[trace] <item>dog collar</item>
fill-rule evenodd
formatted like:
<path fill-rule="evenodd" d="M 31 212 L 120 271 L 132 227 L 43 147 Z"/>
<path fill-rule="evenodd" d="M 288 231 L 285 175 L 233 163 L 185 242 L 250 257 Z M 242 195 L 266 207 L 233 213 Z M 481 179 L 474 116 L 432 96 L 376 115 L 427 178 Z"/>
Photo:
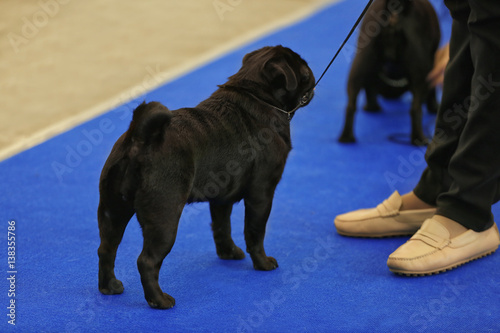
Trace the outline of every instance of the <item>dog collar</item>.
<path fill-rule="evenodd" d="M 312 89 L 311 91 L 307 91 L 301 98 L 298 105 L 293 109 L 289 111 L 284 110 L 265 101 L 251 93 L 247 91 L 245 92 L 261 103 L 266 105 L 274 109 L 283 113 L 287 114 L 288 121 L 291 121 L 292 116 L 297 110 L 305 105 L 311 100 L 312 96 Z"/>
<path fill-rule="evenodd" d="M 278 111 L 286 114 L 289 122 L 290 120 L 291 122 L 292 115 L 300 108 L 308 103 L 311 99 L 313 95 L 312 91 L 315 89 L 313 88 L 305 93 L 301 98 L 298 105 L 296 107 L 289 111 L 287 111 L 269 103 L 258 97 L 249 91 L 245 89 L 238 89 L 239 91 L 243 90 L 243 94 L 244 93 L 250 96 L 262 104 L 264 104 Z M 219 85 L 220 88 L 234 88 L 233 86 L 224 84 L 225 85 Z"/>
<path fill-rule="evenodd" d="M 378 76 L 381 81 L 390 86 L 396 88 L 401 88 L 405 87 L 409 84 L 409 80 L 408 79 L 404 77 L 399 79 L 392 79 L 390 78 L 382 72 L 380 72 Z"/>

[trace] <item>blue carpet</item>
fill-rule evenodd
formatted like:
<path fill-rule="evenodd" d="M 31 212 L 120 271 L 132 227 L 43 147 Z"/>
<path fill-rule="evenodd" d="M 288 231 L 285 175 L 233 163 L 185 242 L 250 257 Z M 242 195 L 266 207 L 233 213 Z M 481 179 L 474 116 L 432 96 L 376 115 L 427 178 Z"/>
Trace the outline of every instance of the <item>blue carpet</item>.
<path fill-rule="evenodd" d="M 351 0 L 328 7 L 314 16 L 233 52 L 189 74 L 42 144 L 0 163 L 0 221 L 4 235 L 8 234 L 8 221 L 15 221 L 15 266 L 8 268 L 7 238 L 3 236 L 2 257 L 4 277 L 0 285 L 2 314 L 1 331 L 38 332 L 372 332 L 500 332 L 500 255 L 496 254 L 440 275 L 420 278 L 405 278 L 389 273 L 385 260 L 406 238 L 372 240 L 341 237 L 334 231 L 333 218 L 340 213 L 377 204 L 396 189 L 402 192 L 411 191 L 424 167 L 423 149 L 389 141 L 388 136 L 409 134 L 409 95 L 398 101 L 382 101 L 384 112 L 378 114 L 358 113 L 356 121 L 357 145 L 340 145 L 336 140 L 341 130 L 346 102 L 345 83 L 351 59 L 348 52 L 343 52 L 316 90 L 316 96 L 308 107 L 299 111 L 292 123 L 293 148 L 276 195 L 266 237 L 266 252 L 277 258 L 280 268 L 270 272 L 254 271 L 250 258 L 233 262 L 218 260 L 211 235 L 209 213 L 206 203 L 187 206 L 182 216 L 176 244 L 164 263 L 160 276 L 162 288 L 176 298 L 177 305 L 169 311 L 152 310 L 145 301 L 135 261 L 143 245 L 141 232 L 135 217 L 130 223 L 118 252 L 115 271 L 125 286 L 125 293 L 115 296 L 102 296 L 97 289 L 97 249 L 99 242 L 96 214 L 100 170 L 115 140 L 127 129 L 133 109 L 142 101 L 161 101 L 171 109 L 197 105 L 238 69 L 244 54 L 261 46 L 281 44 L 291 47 L 305 58 L 318 77 L 364 5 L 365 0 Z M 233 234 L 236 243 L 243 248 L 243 204 L 238 204 L 233 213 Z M 426 114 L 424 121 L 428 131 L 432 131 L 433 117 Z M 15 314 L 15 328 L 7 321 L 12 310 Z M 494 213 L 500 217 L 500 206 L 494 206 Z M 6 309 L 15 299 L 15 310 Z M 15 275 L 15 284 L 9 282 L 9 275 Z M 353 49 L 354 39 L 347 44 Z"/>

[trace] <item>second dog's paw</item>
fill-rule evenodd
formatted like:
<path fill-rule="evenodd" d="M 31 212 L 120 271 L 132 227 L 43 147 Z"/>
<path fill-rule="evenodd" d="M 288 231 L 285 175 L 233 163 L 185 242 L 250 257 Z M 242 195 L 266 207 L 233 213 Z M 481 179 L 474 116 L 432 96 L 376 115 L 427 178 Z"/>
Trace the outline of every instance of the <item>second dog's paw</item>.
<path fill-rule="evenodd" d="M 424 137 L 418 137 L 416 138 L 412 138 L 412 144 L 416 146 L 427 146 L 430 142 L 430 140 L 428 138 Z"/>
<path fill-rule="evenodd" d="M 375 113 L 381 112 L 382 109 L 381 108 L 378 104 L 366 104 L 363 108 L 364 110 L 368 112 Z"/>
<path fill-rule="evenodd" d="M 338 140 L 339 142 L 344 143 L 355 143 L 356 141 L 355 137 L 352 135 L 341 135 Z"/>

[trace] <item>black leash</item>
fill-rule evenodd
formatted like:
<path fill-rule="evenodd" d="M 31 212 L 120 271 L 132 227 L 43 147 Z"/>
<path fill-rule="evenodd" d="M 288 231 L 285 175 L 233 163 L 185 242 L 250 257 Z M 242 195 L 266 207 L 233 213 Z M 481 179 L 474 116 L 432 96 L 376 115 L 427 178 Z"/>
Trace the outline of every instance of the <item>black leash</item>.
<path fill-rule="evenodd" d="M 319 83 L 335 60 L 345 45 L 356 29 L 368 10 L 374 0 L 369 0 L 362 12 L 352 27 L 350 31 L 325 69 L 311 90 L 306 92 L 302 97 L 298 105 L 294 109 L 290 111 L 286 111 L 279 108 L 275 106 L 270 105 L 279 111 L 284 113 L 288 115 L 288 120 L 291 121 L 291 115 L 301 107 L 307 104 L 313 95 L 313 91 Z"/>
<path fill-rule="evenodd" d="M 352 27 L 349 33 L 333 57 L 330 62 L 325 69 L 318 80 L 317 80 L 313 89 L 317 86 L 332 64 L 353 33 L 368 10 L 373 1 L 374 0 L 369 0 L 367 4 L 355 23 Z"/>
<path fill-rule="evenodd" d="M 313 95 L 313 91 L 322 79 L 345 45 L 354 32 L 368 10 L 373 1 L 374 0 L 369 0 L 367 4 L 362 12 L 359 16 L 356 22 L 355 22 L 347 36 L 323 72 L 320 77 L 316 82 L 312 89 L 308 91 L 302 96 L 300 101 L 298 105 L 293 109 L 289 111 L 284 110 L 280 108 L 270 104 L 250 93 L 249 94 L 255 99 L 283 113 L 287 114 L 289 122 L 291 119 L 291 115 L 295 112 L 300 108 L 305 105 L 309 102 Z"/>

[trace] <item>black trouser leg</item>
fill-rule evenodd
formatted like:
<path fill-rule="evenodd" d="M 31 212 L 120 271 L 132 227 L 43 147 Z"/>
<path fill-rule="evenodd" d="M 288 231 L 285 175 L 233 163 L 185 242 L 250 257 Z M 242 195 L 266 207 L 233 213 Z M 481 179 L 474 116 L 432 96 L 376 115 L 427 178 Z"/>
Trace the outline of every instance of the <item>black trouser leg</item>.
<path fill-rule="evenodd" d="M 479 231 L 489 228 L 493 223 L 493 218 L 490 206 L 498 200 L 498 195 L 500 175 L 500 134 L 500 62 L 498 58 L 500 51 L 500 2 L 496 0 L 469 0 L 471 11 L 468 22 L 471 54 L 474 67 L 474 72 L 471 83 L 470 103 L 467 121 L 461 134 L 457 149 L 450 162 L 449 173 L 453 180 L 449 190 L 438 197 L 438 213 L 457 221 L 469 228 Z"/>
<path fill-rule="evenodd" d="M 450 218 L 473 230 L 481 231 L 490 227 L 493 222 L 491 207 L 499 198 L 500 156 L 497 152 L 500 147 L 500 63 L 496 58 L 500 51 L 500 2 L 494 0 L 484 1 L 460 1 L 456 0 L 447 2 L 454 18 L 452 36 L 450 43 L 450 62 L 446 72 L 443 90 L 443 102 L 438 114 L 434 139 L 427 152 L 428 166 L 414 191 L 417 196 L 426 202 L 437 205 L 437 213 Z M 470 10 L 466 16 L 463 9 L 468 2 Z M 462 10 L 454 12 L 457 7 Z"/>
<path fill-rule="evenodd" d="M 452 182 L 448 169 L 449 162 L 456 150 L 461 132 L 465 124 L 468 110 L 464 104 L 465 97 L 469 96 L 473 71 L 467 23 L 468 14 L 464 15 L 454 16 L 450 44 L 450 58 L 445 73 L 441 103 L 437 113 L 435 133 L 426 153 L 427 167 L 424 171 L 419 182 L 413 192 L 425 202 L 435 206 L 438 195 L 448 190 Z"/>

